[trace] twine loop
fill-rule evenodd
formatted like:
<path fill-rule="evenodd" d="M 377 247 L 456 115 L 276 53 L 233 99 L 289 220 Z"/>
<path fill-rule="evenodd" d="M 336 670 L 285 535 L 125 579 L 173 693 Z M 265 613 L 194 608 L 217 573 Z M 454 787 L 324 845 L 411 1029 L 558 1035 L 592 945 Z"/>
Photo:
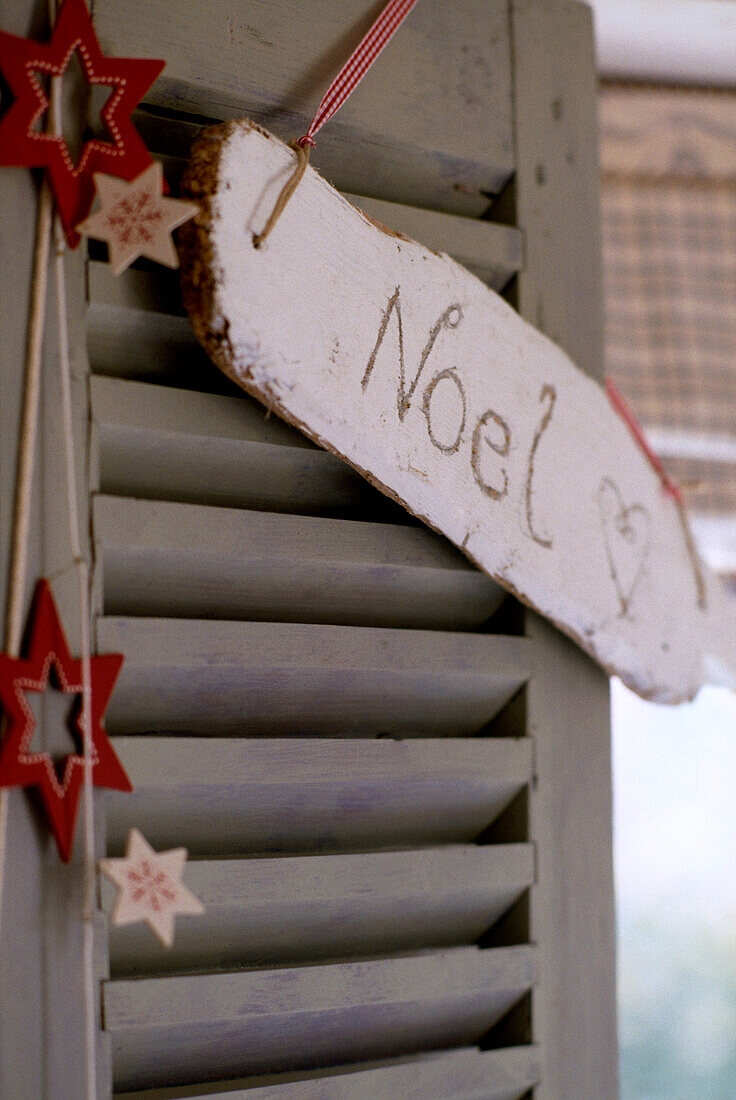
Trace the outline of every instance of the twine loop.
<path fill-rule="evenodd" d="M 259 249 L 268 237 L 278 221 L 301 180 L 309 163 L 310 149 L 316 143 L 306 135 L 297 141 L 291 143 L 290 147 L 296 152 L 296 164 L 291 174 L 282 188 L 264 228 L 260 233 L 254 233 L 252 239 L 254 248 Z"/>

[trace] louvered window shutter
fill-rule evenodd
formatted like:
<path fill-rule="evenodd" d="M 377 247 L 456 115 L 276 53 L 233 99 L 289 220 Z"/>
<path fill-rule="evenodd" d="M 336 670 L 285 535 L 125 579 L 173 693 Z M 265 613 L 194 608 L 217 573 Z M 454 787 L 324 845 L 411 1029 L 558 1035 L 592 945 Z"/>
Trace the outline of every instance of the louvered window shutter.
<path fill-rule="evenodd" d="M 600 1098 L 615 1095 L 608 707 L 606 678 L 579 652 L 331 454 L 319 450 L 228 384 L 199 350 L 183 312 L 177 277 L 142 263 L 115 279 L 93 245 L 78 290 L 87 297 L 82 373 L 89 373 L 89 478 L 97 648 L 127 656 L 106 722 L 135 793 L 99 797 L 104 851 L 118 856 L 133 825 L 157 848 L 188 847 L 185 882 L 207 907 L 204 917 L 178 917 L 174 947 L 165 952 L 144 926 L 101 929 L 100 1097 L 284 1100 Z M 424 0 L 338 119 L 321 135 L 314 163 L 368 215 L 459 259 L 596 372 L 600 337 L 598 246 L 588 229 L 595 219 L 594 87 L 588 13 L 576 4 L 477 0 L 457 6 Z M 135 121 L 174 182 L 202 122 L 249 114 L 288 137 L 299 132 L 311 102 L 376 10 L 367 0 L 222 4 L 97 0 L 94 19 L 106 53 L 167 57 L 167 67 Z M 108 912 L 114 892 L 102 883 L 101 903 Z M 38 1096 L 79 1096 L 52 1087 Z"/>

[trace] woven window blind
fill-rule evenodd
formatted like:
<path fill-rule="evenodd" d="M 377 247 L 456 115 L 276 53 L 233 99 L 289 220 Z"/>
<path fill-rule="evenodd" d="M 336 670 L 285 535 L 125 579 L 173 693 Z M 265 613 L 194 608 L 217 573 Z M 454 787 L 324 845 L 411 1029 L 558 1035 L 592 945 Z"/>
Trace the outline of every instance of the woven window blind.
<path fill-rule="evenodd" d="M 620 383 L 674 476 L 681 481 L 694 512 L 713 517 L 726 517 L 736 524 L 736 95 L 731 92 L 607 85 L 601 93 L 601 139 L 607 369 Z M 732 571 L 736 574 L 736 536 Z"/>

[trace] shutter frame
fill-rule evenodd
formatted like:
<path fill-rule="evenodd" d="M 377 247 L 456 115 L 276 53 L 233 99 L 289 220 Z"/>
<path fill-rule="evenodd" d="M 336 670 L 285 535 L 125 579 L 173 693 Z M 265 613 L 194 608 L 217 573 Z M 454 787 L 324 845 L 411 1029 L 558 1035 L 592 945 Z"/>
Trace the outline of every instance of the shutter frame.
<path fill-rule="evenodd" d="M 543 1083 L 534 1095 L 615 1095 L 615 1033 L 613 1023 L 613 913 L 610 877 L 610 779 L 607 684 L 601 673 L 551 628 L 525 612 L 525 630 L 537 654 L 525 701 L 527 728 L 533 729 L 534 779 L 529 791 L 530 840 L 536 846 L 538 883 L 531 893 L 531 934 L 541 942 L 540 982 L 533 996 L 533 1028 L 544 1049 Z M 575 271 L 587 273 L 591 323 L 595 329 L 595 249 L 585 237 L 597 183 L 588 151 L 578 157 L 577 192 L 570 177 L 543 191 L 536 183 L 540 139 L 548 133 L 559 96 L 577 98 L 580 141 L 587 150 L 592 131 L 583 107 L 591 90 L 588 16 L 578 4 L 517 0 L 512 3 L 516 160 L 515 192 L 526 242 L 524 270 L 520 270 L 519 229 L 482 229 L 485 252 L 478 267 L 491 281 L 516 271 L 522 312 L 589 365 L 597 361 L 591 336 L 576 336 L 569 308 L 556 297 L 563 241 Z M 80 946 L 77 926 L 70 931 L 69 912 L 81 912 L 81 869 L 74 863 L 63 885 L 52 871 L 56 856 L 40 850 L 34 815 L 23 792 L 13 791 L 11 801 L 11 860 L 7 876 L 16 891 L 2 925 L 13 929 L 13 959 L 0 962 L 0 1090 L 12 1100 L 21 1081 L 24 1095 L 52 1096 L 60 1080 L 73 1096 L 82 1095 Z M 4 316 L 12 320 L 0 330 L 4 399 L 2 405 L 2 555 L 8 546 L 9 511 L 23 338 L 17 320 L 27 309 L 28 242 L 32 239 L 35 195 L 29 172 L 3 172 L 0 191 L 14 215 L 0 235 L 0 254 L 15 277 L 4 292 Z M 193 373 L 205 366 L 181 315 L 166 315 L 168 289 L 162 279 L 160 306 L 144 322 L 123 303 L 97 299 L 90 309 L 90 352 L 111 376 L 127 368 L 105 328 L 127 316 L 125 339 L 135 338 L 146 355 L 159 358 L 169 377 L 146 366 L 142 379 L 170 382 L 182 358 L 191 356 Z M 67 256 L 75 363 L 74 395 L 81 483 L 95 490 L 106 472 L 95 467 L 101 424 L 93 424 L 88 467 L 84 451 L 89 410 L 83 344 L 85 317 L 83 257 Z M 58 469 L 48 455 L 43 470 L 43 528 L 28 571 L 31 576 L 67 565 L 66 538 Z M 43 4 L 8 0 L 3 29 L 42 37 Z M 58 578 L 55 592 L 74 647 L 74 584 L 71 575 Z M 565 34 L 574 57 L 565 67 L 546 74 L 551 34 Z M 31 961 L 24 978 L 26 1017 L 15 1018 L 15 964 L 21 956 Z M 100 1033 L 99 1096 L 110 1096 L 108 1037 Z M 449 200 L 443 192 L 447 218 L 479 212 L 478 196 Z M 571 1001 L 571 985 L 579 992 L 581 979 L 587 981 L 597 1010 L 580 1025 L 586 997 Z M 472 1056 L 497 1069 L 514 1060 L 510 1049 Z M 529 1046 L 518 1056 L 526 1067 L 514 1077 L 531 1085 L 529 1064 L 537 1056 Z M 98 922 L 100 976 L 104 978 L 107 930 Z M 38 1030 L 42 1013 L 57 1023 L 52 1042 Z M 576 700 L 585 695 L 586 729 L 576 728 Z M 585 851 L 577 832 L 572 805 L 586 822 Z M 571 898 L 569 883 L 575 883 L 573 913 L 567 925 L 558 924 Z M 106 274 L 93 262 L 87 270 L 90 288 Z M 98 602 L 105 586 L 104 569 L 97 568 L 94 587 Z M 556 242 L 551 252 L 537 234 L 546 226 Z M 509 164 L 494 176 L 497 189 L 508 181 Z M 56 380 L 52 354 L 45 368 L 50 385 Z M 106 32 L 102 46 L 112 54 L 115 34 Z M 79 983 L 80 998 L 70 1006 L 69 992 Z M 510 262 L 499 256 L 502 244 L 513 252 Z M 45 926 L 39 927 L 31 914 L 45 912 Z M 45 408 L 43 424 L 53 423 L 53 409 Z M 91 379 L 92 390 L 114 379 Z M 559 998 L 574 1011 L 558 1012 Z M 550 254 L 558 260 L 550 274 Z M 257 1100 L 260 1088 L 247 1091 Z M 580 85 L 581 68 L 589 74 Z M 405 1072 L 392 1065 L 385 1072 Z"/>

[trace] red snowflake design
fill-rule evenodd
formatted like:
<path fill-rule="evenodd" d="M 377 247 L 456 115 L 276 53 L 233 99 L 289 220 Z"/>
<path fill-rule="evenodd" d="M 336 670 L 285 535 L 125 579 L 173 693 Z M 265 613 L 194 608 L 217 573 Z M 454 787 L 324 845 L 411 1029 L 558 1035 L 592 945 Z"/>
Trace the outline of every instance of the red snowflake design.
<path fill-rule="evenodd" d="M 134 901 L 156 913 L 168 907 L 166 903 L 173 904 L 176 900 L 177 895 L 167 875 L 162 871 L 155 868 L 148 859 L 144 858 L 126 872 L 126 877 L 132 888 L 131 895 Z"/>
<path fill-rule="evenodd" d="M 150 242 L 155 238 L 151 228 L 162 221 L 162 211 L 151 193 L 146 192 L 124 197 L 118 201 L 106 217 L 106 223 L 115 234 L 118 241 L 123 244 L 137 244 Z"/>

